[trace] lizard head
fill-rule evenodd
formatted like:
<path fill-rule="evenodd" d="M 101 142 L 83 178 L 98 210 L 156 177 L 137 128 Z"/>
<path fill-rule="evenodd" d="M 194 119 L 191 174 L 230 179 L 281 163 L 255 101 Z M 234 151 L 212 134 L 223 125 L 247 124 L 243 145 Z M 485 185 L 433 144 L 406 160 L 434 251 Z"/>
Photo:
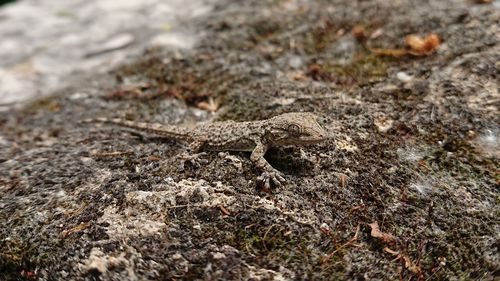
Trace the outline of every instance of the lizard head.
<path fill-rule="evenodd" d="M 271 142 L 276 145 L 302 145 L 319 143 L 327 138 L 327 132 L 317 123 L 315 114 L 309 113 L 286 113 L 270 119 L 270 128 Z"/>

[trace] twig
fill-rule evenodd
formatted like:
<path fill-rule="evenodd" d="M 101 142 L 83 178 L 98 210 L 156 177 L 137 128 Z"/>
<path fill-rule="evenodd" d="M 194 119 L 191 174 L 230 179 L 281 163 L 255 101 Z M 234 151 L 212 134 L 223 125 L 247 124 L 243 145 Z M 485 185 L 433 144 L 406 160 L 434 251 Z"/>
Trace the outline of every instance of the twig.
<path fill-rule="evenodd" d="M 354 237 L 352 238 L 348 241 L 340 246 L 336 249 L 321 260 L 322 265 L 323 264 L 329 261 L 333 255 L 340 251 L 348 246 L 352 245 L 356 247 L 360 247 L 360 245 L 355 244 L 359 237 L 360 225 L 358 224 Z"/>

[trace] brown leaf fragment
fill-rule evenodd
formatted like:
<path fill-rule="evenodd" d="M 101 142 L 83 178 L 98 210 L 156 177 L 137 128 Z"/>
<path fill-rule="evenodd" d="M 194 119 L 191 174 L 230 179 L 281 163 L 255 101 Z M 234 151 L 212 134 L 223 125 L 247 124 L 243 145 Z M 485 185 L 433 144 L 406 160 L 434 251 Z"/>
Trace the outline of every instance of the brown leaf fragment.
<path fill-rule="evenodd" d="M 386 246 L 383 250 L 388 253 L 394 255 L 399 255 L 399 252 L 393 250 L 387 247 Z"/>
<path fill-rule="evenodd" d="M 414 264 L 411 260 L 409 256 L 405 254 L 402 254 L 387 247 L 386 246 L 383 250 L 388 253 L 394 256 L 396 256 L 395 260 L 398 260 L 403 259 L 405 264 L 405 267 L 412 272 L 416 274 L 419 274 L 421 271 L 420 267 Z"/>
<path fill-rule="evenodd" d="M 396 241 L 396 237 L 393 236 L 393 235 L 380 231 L 379 226 L 377 222 L 374 222 L 368 225 L 371 227 L 371 236 L 375 238 L 378 238 L 384 242 L 390 244 L 394 244 Z"/>
<path fill-rule="evenodd" d="M 149 156 L 147 158 L 148 161 L 157 161 L 161 160 L 161 158 L 157 156 L 153 155 Z"/>
<path fill-rule="evenodd" d="M 211 112 L 215 112 L 219 109 L 220 105 L 220 104 L 219 100 L 215 99 L 214 100 L 211 96 L 210 98 L 209 96 L 208 101 L 203 101 L 198 103 L 197 106 L 199 108 L 205 110 L 207 110 Z"/>
<path fill-rule="evenodd" d="M 347 184 L 347 180 L 350 178 L 345 174 L 340 174 L 339 179 L 339 181 L 340 187 L 345 188 Z"/>
<path fill-rule="evenodd" d="M 416 35 L 409 35 L 405 37 L 405 43 L 410 49 L 408 53 L 415 56 L 423 56 L 431 54 L 435 52 L 439 47 L 440 43 L 440 39 L 438 35 L 434 33 L 429 33 L 424 39 Z"/>
<path fill-rule="evenodd" d="M 409 35 L 404 38 L 406 49 L 395 49 L 375 48 L 371 47 L 366 44 L 366 48 L 373 53 L 380 56 L 401 57 L 408 55 L 417 56 L 426 56 L 436 52 L 440 45 L 441 41 L 438 35 L 434 33 L 429 33 L 426 37 L 422 38 L 416 35 Z"/>
<path fill-rule="evenodd" d="M 344 174 L 340 174 L 339 178 L 339 182 L 342 189 L 343 189 L 346 187 L 347 179 L 348 181 L 348 176 Z"/>
<path fill-rule="evenodd" d="M 232 215 L 231 214 L 224 206 L 223 204 L 218 204 L 217 206 L 221 211 L 224 214 L 228 216 Z"/>
<path fill-rule="evenodd" d="M 90 225 L 90 223 L 89 222 L 83 223 L 85 222 L 81 222 L 80 224 L 76 226 L 69 229 L 65 230 L 62 231 L 61 234 L 63 237 L 66 237 L 74 233 L 80 232 L 81 231 L 89 227 Z"/>
<path fill-rule="evenodd" d="M 347 212 L 350 214 L 351 214 L 357 211 L 363 211 L 367 209 L 366 205 L 362 205 L 364 204 L 360 205 L 359 205 L 352 208 Z"/>
<path fill-rule="evenodd" d="M 429 168 L 425 160 L 422 159 L 418 161 L 418 167 L 421 171 L 422 170 L 426 172 L 429 171 Z"/>
<path fill-rule="evenodd" d="M 299 70 L 300 71 L 296 71 L 292 73 L 291 74 L 291 75 L 293 79 L 293 80 L 300 81 L 306 81 L 308 79 L 305 73 L 304 72 Z"/>
<path fill-rule="evenodd" d="M 352 28 L 351 33 L 355 39 L 356 38 L 358 41 L 362 41 L 366 39 L 366 37 L 367 37 L 365 28 L 361 25 L 357 25 Z"/>

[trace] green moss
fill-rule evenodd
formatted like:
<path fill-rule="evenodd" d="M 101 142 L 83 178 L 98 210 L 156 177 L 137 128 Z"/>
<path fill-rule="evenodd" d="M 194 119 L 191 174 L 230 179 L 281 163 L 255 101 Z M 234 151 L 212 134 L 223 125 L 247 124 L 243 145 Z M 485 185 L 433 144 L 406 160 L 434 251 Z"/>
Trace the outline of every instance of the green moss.
<path fill-rule="evenodd" d="M 209 54 L 202 56 L 183 59 L 173 59 L 167 63 L 164 62 L 164 55 L 157 53 L 153 52 L 141 60 L 132 64 L 126 65 L 116 71 L 115 73 L 119 81 L 126 80 L 136 80 L 147 85 L 144 89 L 139 88 L 134 90 L 132 96 L 124 91 L 123 95 L 119 88 L 112 97 L 112 99 L 136 99 L 145 103 L 153 108 L 158 105 L 157 99 L 174 98 L 184 101 L 187 105 L 197 107 L 203 102 L 216 101 L 221 107 L 226 95 L 237 86 L 241 87 L 247 83 L 248 79 L 246 76 L 232 74 L 228 71 L 224 70 L 221 65 L 211 62 L 215 59 Z"/>
<path fill-rule="evenodd" d="M 291 265 L 296 268 L 302 268 L 310 279 L 319 274 L 328 274 L 342 279 L 345 274 L 345 263 L 343 259 L 344 255 L 348 253 L 349 249 L 341 249 L 331 256 L 327 262 L 322 259 L 326 253 L 319 252 L 311 246 L 311 242 L 307 237 L 306 233 L 298 234 L 287 230 L 284 226 L 276 225 L 266 226 L 255 224 L 240 228 L 225 240 L 224 243 L 228 243 L 237 249 L 252 256 L 257 256 L 260 264 L 265 265 L 270 269 L 286 260 L 286 264 Z"/>
<path fill-rule="evenodd" d="M 47 97 L 41 98 L 34 101 L 28 104 L 24 109 L 25 112 L 33 114 L 39 112 L 56 112 L 60 110 L 61 106 L 61 104 L 55 96 L 49 96 Z"/>
<path fill-rule="evenodd" d="M 33 272 L 42 266 L 52 263 L 55 259 L 54 253 L 48 252 L 41 252 L 39 247 L 19 240 L 14 239 L 12 240 L 3 240 L 0 246 L 0 277 L 5 277 L 5 280 L 30 280 L 23 275 L 20 272 Z"/>
<path fill-rule="evenodd" d="M 251 40 L 255 43 L 259 42 L 259 41 L 267 39 L 274 35 L 279 33 L 283 31 L 283 23 L 276 21 L 271 20 L 273 19 L 267 19 L 259 21 L 253 23 L 251 27 L 251 31 L 249 32 Z"/>
<path fill-rule="evenodd" d="M 279 250 L 288 249 L 296 243 L 291 237 L 287 237 L 283 235 L 283 231 L 280 231 L 269 233 L 269 230 L 264 233 L 255 233 L 244 230 L 239 232 L 240 238 L 243 242 L 245 249 L 261 254 L 271 254 Z"/>
<path fill-rule="evenodd" d="M 387 63 L 383 59 L 372 54 L 359 53 L 355 57 L 349 64 L 345 65 L 341 65 L 337 64 L 331 65 L 331 70 L 334 75 L 340 78 L 334 78 L 343 81 L 352 82 L 359 85 L 364 83 L 371 82 L 376 79 L 384 77 L 387 75 Z"/>
<path fill-rule="evenodd" d="M 343 87 L 348 88 L 365 84 L 376 81 L 387 76 L 388 60 L 376 56 L 372 54 L 362 53 L 357 54 L 348 64 L 342 64 L 334 62 L 328 62 L 321 64 L 310 65 L 308 75 L 315 80 L 330 82 L 333 82 Z"/>

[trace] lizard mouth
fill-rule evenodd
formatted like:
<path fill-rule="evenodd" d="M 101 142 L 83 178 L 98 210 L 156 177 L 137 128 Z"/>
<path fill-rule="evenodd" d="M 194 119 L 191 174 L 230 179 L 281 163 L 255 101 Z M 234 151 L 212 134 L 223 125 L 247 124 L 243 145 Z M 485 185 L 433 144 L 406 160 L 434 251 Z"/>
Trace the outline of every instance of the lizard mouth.
<path fill-rule="evenodd" d="M 320 136 L 322 137 L 306 138 L 301 138 L 300 141 L 301 143 L 306 144 L 315 144 L 326 140 L 328 138 L 325 136 Z"/>
<path fill-rule="evenodd" d="M 318 143 L 324 141 L 328 139 L 326 132 L 318 132 L 312 136 L 311 135 L 307 136 L 304 136 L 300 137 L 300 141 L 305 144 L 313 144 Z"/>

